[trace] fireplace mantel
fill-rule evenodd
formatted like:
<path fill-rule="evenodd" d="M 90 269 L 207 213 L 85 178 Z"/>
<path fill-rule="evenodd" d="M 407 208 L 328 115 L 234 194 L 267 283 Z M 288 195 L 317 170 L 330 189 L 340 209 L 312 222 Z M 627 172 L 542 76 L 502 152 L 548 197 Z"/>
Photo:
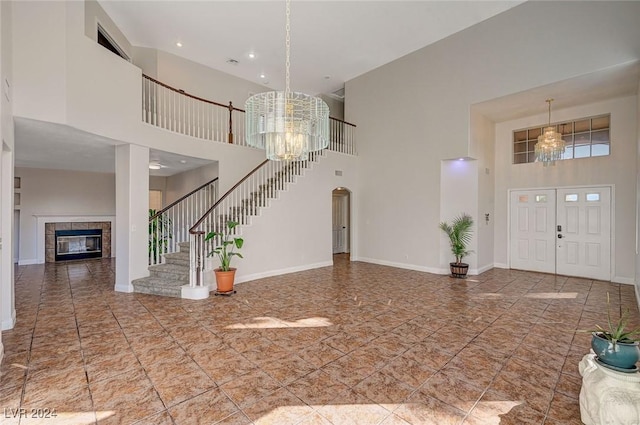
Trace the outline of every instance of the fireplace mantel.
<path fill-rule="evenodd" d="M 46 258 L 45 247 L 45 237 L 46 239 L 45 223 L 61 223 L 68 222 L 72 223 L 89 222 L 111 222 L 111 257 L 116 257 L 115 248 L 115 215 L 61 215 L 33 214 L 37 221 L 36 230 L 37 254 L 37 263 L 40 264 L 45 263 Z"/>

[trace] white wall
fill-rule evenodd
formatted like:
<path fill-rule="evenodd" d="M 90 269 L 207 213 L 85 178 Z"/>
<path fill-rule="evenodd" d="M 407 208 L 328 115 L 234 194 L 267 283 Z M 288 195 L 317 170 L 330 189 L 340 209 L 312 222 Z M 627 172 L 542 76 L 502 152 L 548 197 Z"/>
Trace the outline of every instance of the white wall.
<path fill-rule="evenodd" d="M 235 107 L 244 109 L 244 103 L 251 93 L 257 93 L 271 90 L 270 88 L 241 79 L 228 74 L 185 59 L 164 51 L 157 51 L 157 72 L 158 80 L 175 88 L 183 90 L 188 93 L 224 104 L 232 101 Z"/>
<path fill-rule="evenodd" d="M 14 150 L 15 146 L 12 113 L 13 103 L 12 42 L 12 2 L 0 2 L 0 196 L 0 237 L 2 241 L 2 249 L 0 249 L 0 329 L 7 329 L 13 328 L 16 319 L 14 282 L 14 269 L 13 262 L 15 255 L 13 251 L 14 241 Z M 1 330 L 0 331 L 0 364 L 4 354 Z"/>
<path fill-rule="evenodd" d="M 173 202 L 200 186 L 218 177 L 218 162 L 208 164 L 195 169 L 173 175 L 166 178 L 166 190 L 164 198 L 164 204 L 165 206 Z"/>
<path fill-rule="evenodd" d="M 615 282 L 633 283 L 635 258 L 633 254 L 635 245 L 635 235 L 628 229 L 635 228 L 636 170 L 637 140 L 637 97 L 633 96 L 610 100 L 588 105 L 553 111 L 551 121 L 565 121 L 609 113 L 611 114 L 611 152 L 609 156 L 558 161 L 554 167 L 544 167 L 541 163 L 521 164 L 512 164 L 512 134 L 513 130 L 545 124 L 548 120 L 547 113 L 496 124 L 496 181 L 495 194 L 496 204 L 495 261 L 501 264 L 508 264 L 508 189 L 549 188 L 568 186 L 611 185 L 615 187 L 612 200 L 615 210 L 612 252 L 616 263 L 612 263 Z"/>
<path fill-rule="evenodd" d="M 13 89 L 15 97 L 13 112 L 16 116 L 27 116 L 34 119 L 59 123 L 63 123 L 66 118 L 65 94 L 66 90 L 66 38 L 65 29 L 66 13 L 65 2 L 11 2 L 13 6 L 12 14 L 13 20 Z"/>
<path fill-rule="evenodd" d="M 337 119 L 344 120 L 344 102 L 331 97 L 327 95 L 322 95 L 322 94 L 318 96 L 328 105 L 330 112 L 330 116 Z"/>
<path fill-rule="evenodd" d="M 155 79 L 158 79 L 157 73 L 158 57 L 158 51 L 157 49 L 134 46 L 132 49 L 132 61 L 135 65 L 141 69 L 143 74 Z"/>
<path fill-rule="evenodd" d="M 19 264 L 31 264 L 36 262 L 38 257 L 36 234 L 36 216 L 40 215 L 61 216 L 115 216 L 115 175 L 113 174 L 15 167 L 15 175 L 21 178 L 20 243 Z"/>
<path fill-rule="evenodd" d="M 356 187 L 355 157 L 329 152 L 324 156 L 292 184 L 290 184 L 288 190 L 280 192 L 278 198 L 271 201 L 270 206 L 261 210 L 260 215 L 253 218 L 251 224 L 243 228 L 243 236 L 245 243 L 242 252 L 244 259 L 234 259 L 232 265 L 237 268 L 237 282 L 328 265 L 332 265 L 332 190 L 338 187 L 352 189 Z M 351 192 L 351 200 L 358 198 L 358 192 Z M 343 170 L 342 176 L 335 176 L 335 170 Z M 352 259 L 354 254 L 352 246 Z"/>
<path fill-rule="evenodd" d="M 494 261 L 494 252 L 495 192 L 495 123 L 472 109 L 471 116 L 470 156 L 477 159 L 478 185 L 478 198 L 476 228 L 477 246 L 477 268 L 480 273 L 493 267 Z M 489 220 L 486 219 L 486 214 L 489 214 Z"/>
<path fill-rule="evenodd" d="M 640 2 L 526 2 L 490 19 L 347 82 L 345 112 L 346 120 L 357 124 L 359 163 L 359 244 L 362 256 L 389 262 L 402 262 L 402 253 L 390 246 L 389 240 L 400 240 L 406 251 L 420 254 L 420 265 L 430 268 L 439 267 L 441 251 L 437 226 L 440 216 L 440 160 L 468 156 L 470 133 L 470 105 L 559 81 L 637 59 L 640 55 L 640 26 L 635 18 L 640 15 Z M 627 271 L 634 261 L 627 255 L 618 260 Z M 594 28 L 615 28 L 615 31 L 595 31 Z"/>

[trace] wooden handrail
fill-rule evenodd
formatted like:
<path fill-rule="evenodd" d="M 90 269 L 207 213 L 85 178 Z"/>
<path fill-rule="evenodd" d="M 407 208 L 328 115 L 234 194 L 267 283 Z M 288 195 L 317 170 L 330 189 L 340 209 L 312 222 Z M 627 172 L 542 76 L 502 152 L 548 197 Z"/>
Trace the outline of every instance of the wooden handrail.
<path fill-rule="evenodd" d="M 178 199 L 154 214 L 153 216 L 149 218 L 150 222 L 155 219 L 162 214 L 172 207 L 181 202 L 188 197 L 202 189 L 207 186 L 218 180 L 218 177 L 217 177 L 205 183 L 193 190 Z"/>
<path fill-rule="evenodd" d="M 142 74 L 144 79 L 145 78 L 157 84 L 170 90 L 190 98 L 207 103 L 218 106 L 222 107 L 227 108 L 231 111 L 247 112 L 243 109 L 237 108 L 233 106 L 231 102 L 227 105 L 199 97 L 188 93 L 183 90 L 174 88 L 151 77 L 145 74 Z M 356 125 L 343 120 L 338 118 L 330 117 L 331 120 L 337 121 L 349 126 L 356 127 Z"/>
<path fill-rule="evenodd" d="M 195 230 L 215 208 L 239 186 L 264 165 L 270 161 L 266 159 L 257 166 L 240 180 L 230 189 L 214 203 L 214 205 L 207 210 L 203 215 L 189 230 L 189 234 L 204 234 L 204 231 Z"/>
<path fill-rule="evenodd" d="M 241 112 L 245 112 L 245 110 L 233 107 L 234 106 L 223 104 L 213 101 L 202 98 L 188 93 L 183 90 L 172 87 L 153 78 L 146 75 L 147 74 L 142 74 L 144 79 L 145 78 L 157 84 L 170 90 L 190 98 L 207 103 L 226 108 L 229 108 L 233 110 Z"/>

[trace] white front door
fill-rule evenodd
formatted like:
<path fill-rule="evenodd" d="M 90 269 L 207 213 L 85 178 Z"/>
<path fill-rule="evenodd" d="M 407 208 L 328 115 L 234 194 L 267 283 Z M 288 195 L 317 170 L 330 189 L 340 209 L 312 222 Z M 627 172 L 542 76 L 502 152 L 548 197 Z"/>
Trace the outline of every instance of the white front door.
<path fill-rule="evenodd" d="M 344 195 L 334 195 L 332 204 L 333 208 L 333 220 L 332 218 L 333 226 L 333 254 L 348 252 L 347 236 L 348 234 L 348 196 Z"/>
<path fill-rule="evenodd" d="M 554 231 L 556 208 L 556 195 L 555 190 L 511 191 L 511 206 L 510 231 L 511 237 L 510 250 L 511 268 L 550 273 L 555 273 L 556 268 L 555 249 L 555 235 Z"/>
<path fill-rule="evenodd" d="M 609 187 L 583 188 L 558 189 L 557 204 L 557 274 L 585 277 L 610 281 L 611 231 L 611 192 Z"/>
<path fill-rule="evenodd" d="M 510 268 L 535 271 L 605 280 L 610 280 L 611 254 L 611 187 L 598 187 L 596 188 L 573 188 L 512 191 L 510 197 Z"/>

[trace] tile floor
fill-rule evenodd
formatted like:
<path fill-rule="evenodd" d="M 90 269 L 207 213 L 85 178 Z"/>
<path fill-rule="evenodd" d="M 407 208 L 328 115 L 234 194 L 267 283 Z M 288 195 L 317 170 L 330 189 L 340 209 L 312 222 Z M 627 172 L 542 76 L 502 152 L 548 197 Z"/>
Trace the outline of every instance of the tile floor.
<path fill-rule="evenodd" d="M 275 424 L 467 424 L 534 424 L 563 425 L 580 424 L 578 397 L 581 381 L 576 365 L 589 348 L 590 335 L 573 333 L 602 321 L 607 291 L 616 310 L 629 306 L 636 322 L 640 322 L 632 286 L 527 272 L 496 269 L 464 280 L 346 260 L 338 255 L 335 266 L 240 284 L 236 295 L 192 301 L 114 292 L 114 262 L 106 260 L 18 267 L 16 289 L 17 326 L 1 334 L 6 353 L 0 372 L 0 413 L 3 424 Z M 55 408 L 57 418 L 20 418 L 22 412 L 43 416 Z"/>

